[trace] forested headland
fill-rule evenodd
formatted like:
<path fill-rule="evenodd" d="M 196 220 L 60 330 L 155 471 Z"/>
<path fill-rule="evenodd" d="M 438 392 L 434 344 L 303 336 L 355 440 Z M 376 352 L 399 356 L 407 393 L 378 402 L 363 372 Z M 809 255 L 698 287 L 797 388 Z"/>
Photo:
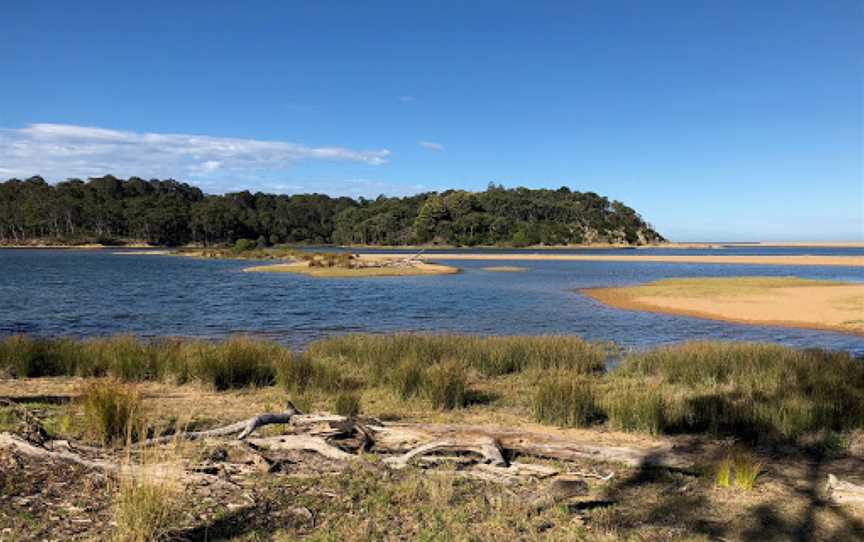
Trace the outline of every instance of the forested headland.
<path fill-rule="evenodd" d="M 508 189 L 492 183 L 483 193 L 458 190 L 425 193 L 407 197 L 349 198 L 318 194 L 278 195 L 245 191 L 211 196 L 196 187 L 173 180 L 118 179 L 110 175 L 86 180 L 72 179 L 52 185 L 39 176 L 24 180 L 10 179 L 0 184 L 0 244 L 77 244 L 86 243 L 121 244 L 134 241 L 169 246 L 192 244 L 212 245 L 232 243 L 239 239 L 252 239 L 266 245 L 283 243 L 392 245 L 424 244 L 525 246 L 606 243 L 636 245 L 664 242 L 663 238 L 630 207 L 592 192 L 578 192 L 565 187 L 556 190 L 517 188 Z"/>

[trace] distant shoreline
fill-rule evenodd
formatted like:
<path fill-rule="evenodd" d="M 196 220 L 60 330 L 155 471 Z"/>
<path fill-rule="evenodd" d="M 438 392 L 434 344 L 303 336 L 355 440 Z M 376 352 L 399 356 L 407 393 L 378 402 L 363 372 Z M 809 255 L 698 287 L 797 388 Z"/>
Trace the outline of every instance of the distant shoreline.
<path fill-rule="evenodd" d="M 284 246 L 299 249 L 321 247 L 359 250 L 463 250 L 467 249 L 488 251 L 501 250 L 608 250 L 612 249 L 631 250 L 658 249 L 707 249 L 722 250 L 728 248 L 864 248 L 864 241 L 841 241 L 819 242 L 789 241 L 787 242 L 673 242 L 643 245 L 609 244 L 533 245 L 518 247 L 502 245 L 481 245 L 469 246 L 447 245 L 361 245 L 357 244 L 347 245 L 325 244 L 318 245 L 288 244 Z M 86 243 L 76 245 L 54 244 L 0 244 L 0 249 L 79 249 L 83 250 L 106 249 L 145 249 L 160 250 L 182 248 L 205 248 L 195 245 L 180 247 L 170 247 L 140 243 L 134 243 L 122 245 L 110 245 L 95 243 Z"/>

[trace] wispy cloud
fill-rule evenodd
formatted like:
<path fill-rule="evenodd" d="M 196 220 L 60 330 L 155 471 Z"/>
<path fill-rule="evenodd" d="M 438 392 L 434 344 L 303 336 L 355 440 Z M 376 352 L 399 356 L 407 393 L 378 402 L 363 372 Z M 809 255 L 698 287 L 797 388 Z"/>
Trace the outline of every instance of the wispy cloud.
<path fill-rule="evenodd" d="M 417 98 L 413 96 L 407 95 L 403 95 L 398 97 L 398 100 L 403 103 L 409 103 L 417 101 Z"/>
<path fill-rule="evenodd" d="M 439 143 L 427 141 L 421 141 L 417 143 L 421 147 L 429 150 L 438 151 L 444 151 L 445 147 Z"/>
<path fill-rule="evenodd" d="M 0 129 L 0 171 L 6 176 L 25 176 L 40 174 L 50 180 L 101 175 L 109 173 L 124 177 L 135 175 L 144 177 L 205 178 L 227 174 L 235 175 L 278 174 L 300 161 L 344 161 L 372 165 L 385 164 L 390 153 L 389 149 L 359 150 L 341 147 L 311 147 L 296 143 L 181 134 L 144 133 L 62 124 L 32 124 L 20 129 Z"/>

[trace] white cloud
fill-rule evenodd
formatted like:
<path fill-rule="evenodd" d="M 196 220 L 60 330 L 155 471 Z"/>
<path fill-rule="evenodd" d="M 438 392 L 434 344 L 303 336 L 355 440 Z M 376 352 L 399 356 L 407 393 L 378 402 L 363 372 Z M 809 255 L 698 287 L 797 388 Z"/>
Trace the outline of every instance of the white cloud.
<path fill-rule="evenodd" d="M 440 151 L 444 151 L 444 146 L 439 143 L 427 141 L 421 141 L 417 143 L 421 147 L 429 150 Z"/>
<path fill-rule="evenodd" d="M 371 165 L 385 164 L 390 153 L 387 149 L 359 150 L 340 147 L 310 147 L 297 143 L 178 134 L 142 133 L 72 125 L 52 124 L 32 124 L 20 129 L 0 129 L 0 171 L 3 175 L 24 177 L 39 174 L 50 180 L 60 180 L 70 177 L 83 178 L 111 173 L 119 177 L 138 176 L 183 179 L 189 177 L 207 180 L 208 176 L 230 174 L 237 176 L 266 174 L 270 176 L 282 172 L 298 161 L 345 161 Z"/>
<path fill-rule="evenodd" d="M 398 100 L 403 103 L 409 103 L 417 101 L 416 97 L 408 95 L 403 95 L 398 97 Z"/>

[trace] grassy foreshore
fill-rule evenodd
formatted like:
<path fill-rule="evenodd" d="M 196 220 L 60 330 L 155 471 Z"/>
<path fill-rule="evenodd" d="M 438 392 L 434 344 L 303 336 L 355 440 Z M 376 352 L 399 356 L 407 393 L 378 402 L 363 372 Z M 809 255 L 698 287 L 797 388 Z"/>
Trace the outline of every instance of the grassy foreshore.
<path fill-rule="evenodd" d="M 846 354 L 796 350 L 774 345 L 712 342 L 687 344 L 628 354 L 617 370 L 605 371 L 605 358 L 616 350 L 613 345 L 591 343 L 569 336 L 491 337 L 399 334 L 395 335 L 355 335 L 314 342 L 302 353 L 265 340 L 240 337 L 218 342 L 180 339 L 140 340 L 130 336 L 88 340 L 43 339 L 15 336 L 0 341 L 0 370 L 13 379 L 44 377 L 112 378 L 127 382 L 158 382 L 181 385 L 194 382 L 219 390 L 278 385 L 313 402 L 331 400 L 342 394 L 358 395 L 366 411 L 377 416 L 394 414 L 389 409 L 416 408 L 417 413 L 473 407 L 491 414 L 501 405 L 527 420 L 565 425 L 592 426 L 605 423 L 624 430 L 656 434 L 705 431 L 740 436 L 746 429 L 754 438 L 788 440 L 826 431 L 843 431 L 864 428 L 864 364 Z M 442 397 L 431 391 L 441 382 L 455 384 Z"/>
<path fill-rule="evenodd" d="M 0 524 L 13 539 L 38 539 L 51 534 L 83 538 L 158 539 L 121 536 L 123 529 L 186 539 L 271 540 L 672 540 L 747 539 L 756 533 L 851 540 L 862 526 L 864 516 L 820 504 L 818 494 L 801 490 L 802 483 L 823 484 L 828 472 L 857 481 L 864 465 L 864 362 L 846 354 L 743 343 L 692 343 L 625 354 L 619 368 L 606 370 L 606 358 L 616 347 L 564 336 L 504 337 L 399 334 L 346 336 L 316 342 L 300 353 L 268 341 L 246 337 L 217 341 L 177 339 L 142 340 L 131 337 L 84 340 L 9 337 L 0 342 L 0 399 L 0 432 L 18 430 L 20 408 L 27 408 L 55 437 L 90 444 L 125 442 L 186 427 L 205 430 L 264 412 L 279 412 L 287 397 L 305 412 L 335 412 L 406 423 L 444 423 L 469 430 L 492 425 L 615 446 L 670 446 L 691 456 L 696 467 L 683 471 L 615 467 L 586 460 L 578 465 L 550 462 L 548 466 L 589 474 L 591 495 L 547 508 L 533 504 L 539 481 L 506 485 L 461 478 L 459 464 L 436 474 L 419 467 L 395 472 L 382 467 L 373 447 L 362 462 L 346 467 L 296 452 L 280 469 L 232 478 L 234 486 L 172 486 L 157 482 L 107 482 L 79 466 L 15 460 L 1 450 L 0 489 Z M 203 441 L 150 451 L 140 461 L 192 466 L 222 451 Z M 61 514 L 32 494 L 50 494 L 56 503 L 85 498 L 88 505 Z M 776 518 L 767 531 L 761 519 L 767 510 Z M 590 478 L 596 472 L 615 475 L 606 481 Z M 283 434 L 276 425 L 264 434 Z"/>
<path fill-rule="evenodd" d="M 820 329 L 864 335 L 864 285 L 833 281 L 804 279 L 793 277 L 710 277 L 665 279 L 650 284 L 626 287 L 585 289 L 584 293 L 602 302 L 618 308 L 647 311 L 729 321 L 739 323 Z"/>

